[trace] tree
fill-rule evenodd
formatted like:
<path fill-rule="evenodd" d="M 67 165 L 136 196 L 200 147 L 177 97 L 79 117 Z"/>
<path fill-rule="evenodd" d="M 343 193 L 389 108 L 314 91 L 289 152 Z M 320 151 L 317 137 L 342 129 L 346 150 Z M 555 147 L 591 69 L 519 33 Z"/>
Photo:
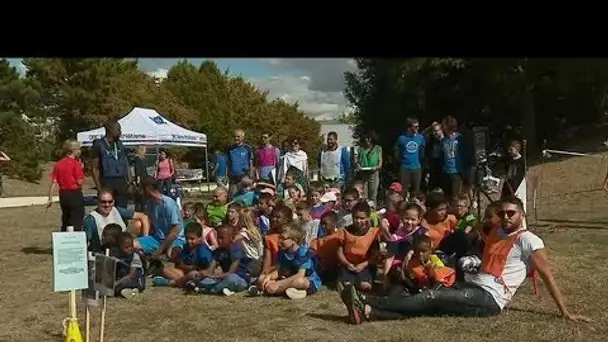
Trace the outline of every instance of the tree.
<path fill-rule="evenodd" d="M 308 153 L 316 153 L 320 145 L 320 124 L 305 116 L 303 112 L 299 110 L 297 104 L 288 104 L 278 99 L 268 102 L 268 93 L 261 91 L 241 77 L 230 77 L 227 72 L 222 72 L 213 61 L 204 61 L 198 68 L 187 61 L 182 61 L 170 69 L 162 85 L 177 97 L 183 103 L 196 111 L 198 120 L 195 126 L 196 130 L 206 133 L 212 149 L 226 150 L 233 142 L 233 133 L 235 129 L 241 128 L 246 131 L 246 138 L 251 145 L 256 145 L 262 133 L 267 132 L 272 133 L 275 144 L 288 137 L 297 135 L 304 143 Z"/>
<path fill-rule="evenodd" d="M 58 147 L 66 138 L 74 138 L 77 132 L 98 127 L 109 118 L 119 118 L 136 106 L 152 108 L 171 119 L 187 126 L 195 122 L 195 113 L 185 106 L 171 93 L 155 83 L 154 78 L 139 70 L 136 62 L 110 58 L 96 59 L 61 59 L 29 58 L 24 60 L 27 70 L 26 76 L 35 86 L 41 94 L 38 105 L 38 116 L 56 119 L 57 125 L 56 143 Z"/>
<path fill-rule="evenodd" d="M 347 100 L 356 107 L 357 131 L 374 130 L 380 135 L 382 146 L 391 149 L 395 138 L 404 127 L 404 121 L 407 116 L 416 116 L 426 125 L 449 114 L 456 116 L 461 123 L 472 122 L 489 126 L 496 132 L 500 132 L 505 125 L 522 126 L 523 137 L 528 141 L 529 155 L 535 154 L 541 140 L 555 138 L 559 128 L 566 124 L 572 125 L 597 122 L 603 116 L 608 92 L 608 63 L 603 60 L 527 59 L 440 59 L 436 58 L 380 59 L 356 59 L 359 71 L 345 74 Z"/>
<path fill-rule="evenodd" d="M 44 159 L 44 140 L 40 138 L 39 132 L 26 117 L 28 105 L 37 98 L 37 92 L 31 88 L 27 81 L 19 77 L 16 68 L 12 67 L 6 59 L 1 59 L 0 64 L 0 149 L 9 155 L 12 160 L 1 168 L 4 174 L 30 181 L 40 180 L 41 172 L 39 162 Z"/>

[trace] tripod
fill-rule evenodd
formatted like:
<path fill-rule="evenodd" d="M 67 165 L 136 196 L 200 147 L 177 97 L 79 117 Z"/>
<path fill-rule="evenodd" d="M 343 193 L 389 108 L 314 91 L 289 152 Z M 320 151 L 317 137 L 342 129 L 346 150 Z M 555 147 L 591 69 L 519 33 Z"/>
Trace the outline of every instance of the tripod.
<path fill-rule="evenodd" d="M 481 195 L 483 194 L 489 202 L 494 202 L 490 195 L 484 188 L 483 179 L 491 175 L 491 171 L 489 167 L 485 161 L 477 162 L 475 169 L 475 181 L 473 197 L 477 203 L 477 216 L 479 220 L 482 216 L 481 215 Z"/>

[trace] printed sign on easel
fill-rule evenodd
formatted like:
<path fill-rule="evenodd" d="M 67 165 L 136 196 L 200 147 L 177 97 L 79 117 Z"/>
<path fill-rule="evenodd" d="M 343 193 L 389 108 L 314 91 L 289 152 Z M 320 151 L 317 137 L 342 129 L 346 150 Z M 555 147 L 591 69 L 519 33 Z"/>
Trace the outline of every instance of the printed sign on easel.
<path fill-rule="evenodd" d="M 86 289 L 88 285 L 87 248 L 86 236 L 85 232 L 52 232 L 53 256 L 54 290 L 56 292 L 70 291 Z"/>

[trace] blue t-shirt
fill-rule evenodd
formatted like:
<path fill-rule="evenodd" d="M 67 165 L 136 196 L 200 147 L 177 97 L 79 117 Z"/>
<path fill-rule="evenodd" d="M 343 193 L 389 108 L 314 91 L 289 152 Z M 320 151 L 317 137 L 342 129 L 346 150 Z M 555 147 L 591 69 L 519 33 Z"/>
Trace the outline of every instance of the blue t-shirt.
<path fill-rule="evenodd" d="M 246 258 L 244 250 L 239 242 L 234 242 L 229 249 L 221 248 L 216 249 L 213 253 L 213 257 L 225 273 L 230 269 L 231 264 L 235 261 L 239 260 L 239 265 L 234 273 L 244 279 L 247 279 L 248 275 L 247 268 L 250 260 Z"/>
<path fill-rule="evenodd" d="M 401 167 L 413 171 L 421 169 L 420 151 L 425 145 L 425 139 L 422 135 L 418 134 L 410 135 L 405 134 L 399 136 L 395 145 L 399 152 L 401 157 Z"/>
<path fill-rule="evenodd" d="M 317 265 L 317 260 L 315 254 L 309 249 L 307 245 L 303 244 L 294 252 L 281 249 L 278 255 L 278 263 L 279 267 L 283 273 L 289 275 L 289 276 L 294 275 L 301 269 L 305 269 L 306 271 L 305 275 L 312 284 L 314 289 L 319 289 L 322 283 L 320 278 L 316 271 Z"/>
<path fill-rule="evenodd" d="M 257 196 L 255 192 L 253 191 L 247 191 L 249 192 L 239 194 L 234 197 L 232 201 L 235 202 L 239 202 L 243 203 L 245 207 L 252 207 L 257 200 Z"/>
<path fill-rule="evenodd" d="M 248 144 L 244 144 L 238 145 L 234 144 L 230 146 L 228 153 L 229 163 L 229 169 L 231 177 L 238 177 L 244 175 L 250 168 L 250 162 L 253 160 L 254 156 L 252 148 Z"/>
<path fill-rule="evenodd" d="M 176 202 L 173 198 L 163 195 L 160 202 L 149 200 L 146 206 L 146 213 L 154 230 L 153 237 L 160 242 L 164 241 L 169 233 L 170 230 L 173 225 L 179 225 L 178 239 L 184 239 L 184 231 L 183 220 L 178 206 Z"/>
<path fill-rule="evenodd" d="M 226 177 L 227 175 L 228 159 L 230 158 L 224 154 L 220 154 L 222 155 L 216 155 L 216 166 L 215 173 L 216 177 Z"/>
<path fill-rule="evenodd" d="M 213 259 L 213 253 L 206 244 L 202 244 L 196 245 L 194 249 L 189 249 L 187 243 L 181 251 L 179 256 L 179 260 L 182 264 L 192 266 L 202 270 L 208 268 L 211 263 Z"/>
<path fill-rule="evenodd" d="M 84 218 L 83 223 L 83 230 L 85 231 L 88 245 L 88 250 L 95 252 L 102 252 L 101 242 L 99 237 L 101 232 L 99 230 L 103 230 L 104 227 L 100 227 L 98 228 L 94 217 L 89 214 Z M 132 220 L 134 215 L 134 210 L 120 207 L 115 207 L 123 220 L 124 220 L 125 224 L 130 220 Z"/>
<path fill-rule="evenodd" d="M 443 172 L 449 174 L 458 174 L 463 172 L 463 157 L 462 152 L 464 147 L 462 137 L 459 132 L 453 135 L 444 137 L 441 141 L 441 145 L 443 153 L 444 161 L 443 168 Z"/>
<path fill-rule="evenodd" d="M 270 230 L 270 222 L 269 218 L 264 215 L 260 215 L 259 218 L 258 226 L 262 235 L 263 235 L 267 234 Z"/>

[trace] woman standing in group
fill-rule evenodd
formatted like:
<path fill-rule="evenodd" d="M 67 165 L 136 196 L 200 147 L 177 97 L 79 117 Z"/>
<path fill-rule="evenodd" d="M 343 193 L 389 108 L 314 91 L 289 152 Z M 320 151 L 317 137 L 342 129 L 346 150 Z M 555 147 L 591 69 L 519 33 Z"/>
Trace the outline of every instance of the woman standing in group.
<path fill-rule="evenodd" d="M 135 196 L 135 211 L 139 212 L 143 212 L 143 196 L 140 189 L 140 184 L 141 180 L 149 176 L 147 170 L 145 160 L 146 150 L 146 146 L 141 145 L 136 148 L 135 152 L 134 165 L 135 183 L 136 187 Z"/>
<path fill-rule="evenodd" d="M 282 182 L 288 171 L 291 170 L 296 173 L 295 182 L 303 186 L 306 192 L 308 188 L 309 181 L 308 160 L 307 153 L 301 149 L 300 140 L 294 137 L 291 142 L 291 149 L 284 154 L 282 158 L 280 183 Z"/>
<path fill-rule="evenodd" d="M 171 191 L 173 183 L 173 179 L 175 175 L 174 161 L 169 155 L 166 150 L 160 148 L 159 152 L 156 172 L 155 175 L 156 180 L 159 182 L 159 189 L 161 193 L 167 196 L 170 196 Z"/>
<path fill-rule="evenodd" d="M 366 198 L 376 203 L 380 181 L 380 172 L 383 163 L 382 154 L 382 148 L 375 143 L 375 137 L 374 133 L 365 133 L 362 137 L 358 151 L 358 154 L 356 168 L 358 174 L 358 178 L 364 182 L 364 194 Z"/>
<path fill-rule="evenodd" d="M 79 142 L 72 139 L 67 139 L 63 146 L 65 157 L 56 163 L 51 174 L 52 181 L 49 190 L 47 208 L 51 207 L 53 194 L 56 187 L 59 187 L 59 201 L 62 212 L 62 219 L 61 230 L 66 231 L 67 226 L 72 226 L 76 230 L 81 230 L 84 217 L 85 209 L 82 188 L 84 177 L 83 166 L 79 158 L 81 152 Z"/>

